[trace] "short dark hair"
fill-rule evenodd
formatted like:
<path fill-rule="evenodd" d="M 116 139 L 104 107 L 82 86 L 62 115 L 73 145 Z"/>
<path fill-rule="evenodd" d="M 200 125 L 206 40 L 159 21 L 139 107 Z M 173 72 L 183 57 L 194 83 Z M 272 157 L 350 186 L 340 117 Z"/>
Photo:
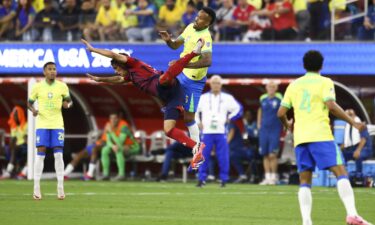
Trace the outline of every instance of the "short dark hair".
<path fill-rule="evenodd" d="M 187 5 L 195 8 L 195 4 L 194 1 L 190 0 L 189 0 L 187 4 Z"/>
<path fill-rule="evenodd" d="M 50 61 L 50 62 L 45 63 L 43 67 L 43 70 L 45 70 L 48 65 L 55 65 L 56 67 L 56 64 L 55 63 Z"/>
<path fill-rule="evenodd" d="M 111 66 L 114 67 L 120 66 L 120 67 L 124 69 L 128 69 L 125 63 L 122 63 L 114 59 L 112 59 L 111 62 Z M 129 56 L 128 54 L 124 53 L 119 53 L 120 55 Z"/>
<path fill-rule="evenodd" d="M 318 72 L 319 71 L 322 69 L 324 58 L 322 54 L 319 51 L 315 50 L 308 50 L 310 51 L 306 52 L 303 58 L 304 68 L 308 71 Z"/>
<path fill-rule="evenodd" d="M 212 8 L 208 7 L 203 7 L 202 10 L 210 16 L 211 20 L 209 25 L 211 25 L 215 22 L 216 18 L 216 14 L 214 10 Z"/>

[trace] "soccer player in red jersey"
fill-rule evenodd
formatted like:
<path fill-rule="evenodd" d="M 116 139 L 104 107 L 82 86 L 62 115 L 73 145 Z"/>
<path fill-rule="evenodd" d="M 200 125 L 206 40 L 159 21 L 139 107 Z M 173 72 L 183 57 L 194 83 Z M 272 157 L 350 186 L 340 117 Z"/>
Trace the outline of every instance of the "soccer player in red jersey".
<path fill-rule="evenodd" d="M 117 53 L 104 49 L 95 48 L 88 42 L 82 39 L 82 42 L 85 44 L 88 51 L 96 53 L 112 59 L 111 63 L 116 75 L 109 77 L 99 77 L 88 74 L 86 75 L 91 79 L 98 82 L 115 83 L 126 83 L 131 82 L 142 91 L 146 93 L 159 98 L 164 104 L 163 110 L 164 114 L 164 131 L 167 136 L 193 149 L 193 158 L 191 162 L 191 169 L 197 169 L 204 160 L 202 153 L 205 146 L 203 143 L 197 143 L 186 135 L 183 131 L 175 127 L 176 121 L 183 110 L 182 103 L 183 103 L 184 93 L 179 82 L 176 78 L 190 61 L 193 58 L 201 54 L 201 49 L 204 45 L 204 40 L 199 40 L 196 45 L 195 49 L 190 53 L 181 58 L 168 68 L 165 73 L 156 69 L 142 61 L 123 53 Z"/>

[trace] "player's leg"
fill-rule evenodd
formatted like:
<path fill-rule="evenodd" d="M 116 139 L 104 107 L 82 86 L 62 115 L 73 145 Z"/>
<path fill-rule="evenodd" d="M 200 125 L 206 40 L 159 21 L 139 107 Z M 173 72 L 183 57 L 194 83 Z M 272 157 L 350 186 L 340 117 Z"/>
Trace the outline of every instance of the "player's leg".
<path fill-rule="evenodd" d="M 17 159 L 19 167 L 22 168 L 20 172 L 17 175 L 17 179 L 21 180 L 22 179 L 26 179 L 27 177 L 27 146 L 28 145 L 25 144 L 17 146 L 17 155 L 18 153 Z"/>
<path fill-rule="evenodd" d="M 208 175 L 208 169 L 210 161 L 210 157 L 213 146 L 215 142 L 214 137 L 214 135 L 210 134 L 207 134 L 203 135 L 203 140 L 205 144 L 206 142 L 206 147 L 204 148 L 202 153 L 205 160 L 199 168 L 199 174 L 198 179 L 199 177 L 198 187 L 202 187 L 205 183 L 206 179 Z"/>
<path fill-rule="evenodd" d="M 47 147 L 50 147 L 50 132 L 46 129 L 37 129 L 36 132 L 36 140 L 37 154 L 35 158 L 34 165 L 34 187 L 33 198 L 36 200 L 40 200 L 42 197 L 40 187 L 40 181 L 44 166 L 44 161 Z"/>
<path fill-rule="evenodd" d="M 229 147 L 227 141 L 226 135 L 216 134 L 217 138 L 216 139 L 216 153 L 217 161 L 219 165 L 220 176 L 221 182 L 221 187 L 224 187 L 227 182 L 228 182 L 229 178 L 229 167 L 230 169 L 229 160 Z"/>
<path fill-rule="evenodd" d="M 260 154 L 262 155 L 263 159 L 264 176 L 264 180 L 258 184 L 262 185 L 267 185 L 271 183 L 271 171 L 270 167 L 269 150 L 269 145 L 268 140 L 267 133 L 261 130 L 260 134 L 259 135 L 259 140 Z"/>
<path fill-rule="evenodd" d="M 87 148 L 90 148 L 90 146 L 86 146 L 86 148 L 85 148 L 80 151 L 74 156 L 72 160 L 66 167 L 64 172 L 64 176 L 67 177 L 74 171 L 75 167 L 79 164 L 82 159 L 89 157 L 89 154 Z"/>
<path fill-rule="evenodd" d="M 355 204 L 355 200 L 353 190 L 349 181 L 347 172 L 344 165 L 344 159 L 341 151 L 337 145 L 332 141 L 327 141 L 325 142 L 320 142 L 314 143 L 314 150 L 313 154 L 314 158 L 317 163 L 318 168 L 323 169 L 330 169 L 334 173 L 337 178 L 337 190 L 346 210 L 347 214 L 346 223 L 353 225 L 361 224 L 366 225 L 370 224 L 359 216 L 357 212 Z"/>
<path fill-rule="evenodd" d="M 268 145 L 270 152 L 269 156 L 270 170 L 270 176 L 271 184 L 276 184 L 278 180 L 278 156 L 280 144 L 280 131 L 273 131 L 269 136 L 269 141 L 268 139 L 269 145 L 269 147 Z"/>
<path fill-rule="evenodd" d="M 200 97 L 206 83 L 207 78 L 205 77 L 200 80 L 192 80 L 185 76 L 187 75 L 182 75 L 177 77 L 182 88 L 183 92 L 183 106 L 185 111 L 184 114 L 184 121 L 189 131 L 190 136 L 195 142 L 200 143 L 200 133 L 198 125 L 195 121 L 195 112 L 196 112 Z"/>
<path fill-rule="evenodd" d="M 111 180 L 116 181 L 120 181 L 125 180 L 125 161 L 124 152 L 124 148 L 121 146 L 115 154 L 116 158 L 116 162 L 118 169 L 118 175 L 114 178 Z"/>
<path fill-rule="evenodd" d="M 90 180 L 94 179 L 94 175 L 96 168 L 96 164 L 98 156 L 98 155 L 102 149 L 103 148 L 103 144 L 101 142 L 100 144 L 96 144 L 94 148 L 93 148 L 91 153 L 89 166 L 88 171 L 84 176 L 84 180 Z"/>
<path fill-rule="evenodd" d="M 57 179 L 57 188 L 58 196 L 57 196 L 59 200 L 63 200 L 65 198 L 64 187 L 64 183 L 63 185 L 64 179 L 64 165 L 63 156 L 64 136 L 64 130 L 62 129 L 52 129 L 54 130 L 50 130 L 51 144 L 52 149 L 53 147 L 54 155 L 54 159 L 55 163 L 54 163 Z"/>
<path fill-rule="evenodd" d="M 104 146 L 101 152 L 101 158 L 103 173 L 103 180 L 107 180 L 109 179 L 110 171 L 110 154 L 112 150 L 110 146 L 109 145 L 105 145 L 107 146 Z"/>
<path fill-rule="evenodd" d="M 204 42 L 200 41 L 198 41 L 194 50 L 190 53 L 177 60 L 174 64 L 170 65 L 166 72 L 162 75 L 160 76 L 159 80 L 161 85 L 171 85 L 176 77 L 180 74 L 188 63 L 195 57 L 201 53 L 201 49 L 204 45 Z"/>
<path fill-rule="evenodd" d="M 175 127 L 176 123 L 176 120 L 172 119 L 166 119 L 164 121 L 164 130 L 167 136 L 190 148 L 193 149 L 196 144 L 196 142 L 189 138 L 185 133 L 185 132 Z M 166 117 L 170 118 L 172 117 L 171 114 L 175 111 L 175 113 L 179 113 L 178 112 L 177 108 L 176 110 L 172 110 L 168 110 L 168 115 L 165 116 L 165 119 Z"/>
<path fill-rule="evenodd" d="M 168 174 L 172 160 L 173 159 L 178 155 L 178 146 L 180 146 L 180 143 L 176 142 L 175 143 L 167 147 L 165 153 L 165 157 L 160 174 L 157 180 L 157 181 L 166 180 L 168 176 Z"/>
<path fill-rule="evenodd" d="M 298 194 L 299 205 L 302 218 L 303 225 L 312 225 L 311 215 L 312 207 L 312 197 L 311 190 L 312 172 L 315 167 L 315 162 L 313 157 L 310 152 L 309 145 L 308 143 L 306 144 L 301 144 L 295 147 L 295 151 L 297 166 L 300 178 L 300 186 Z"/>

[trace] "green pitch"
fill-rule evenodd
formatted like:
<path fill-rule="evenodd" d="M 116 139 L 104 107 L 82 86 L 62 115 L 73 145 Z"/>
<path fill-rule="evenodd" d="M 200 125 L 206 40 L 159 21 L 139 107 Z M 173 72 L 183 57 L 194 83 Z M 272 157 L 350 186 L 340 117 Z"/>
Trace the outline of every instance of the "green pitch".
<path fill-rule="evenodd" d="M 193 225 L 197 224 L 206 225 L 250 225 L 254 224 L 271 225 L 301 225 L 297 196 L 298 186 L 286 186 L 264 187 L 246 184 L 238 185 L 230 184 L 225 188 L 219 188 L 218 183 L 211 183 L 201 189 L 195 187 L 193 183 L 184 184 L 174 183 L 120 182 L 122 183 L 69 181 L 65 182 L 66 199 L 62 201 L 56 199 L 55 187 L 56 181 L 42 181 L 43 200 L 39 201 L 32 200 L 32 182 L 10 181 L 0 181 L 0 223 L 4 225 L 17 225 L 21 224 L 34 225 L 87 225 L 107 225 L 111 224 L 116 225 L 124 224 L 129 225 L 150 225 L 154 224 L 167 225 Z M 335 188 L 313 188 L 313 215 L 314 225 L 343 225 L 345 216 L 344 209 L 339 199 Z M 371 222 L 375 223 L 375 189 L 355 189 L 358 209 L 361 215 Z"/>

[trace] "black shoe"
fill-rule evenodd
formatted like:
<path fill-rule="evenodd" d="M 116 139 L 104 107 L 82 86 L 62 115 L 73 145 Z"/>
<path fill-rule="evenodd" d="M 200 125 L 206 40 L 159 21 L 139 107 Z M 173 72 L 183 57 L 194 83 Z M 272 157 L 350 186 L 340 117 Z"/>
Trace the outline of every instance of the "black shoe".
<path fill-rule="evenodd" d="M 167 175 L 159 175 L 161 176 L 157 177 L 156 182 L 165 182 L 167 179 Z"/>
<path fill-rule="evenodd" d="M 221 188 L 225 188 L 226 186 L 226 182 L 221 182 L 220 187 Z"/>
<path fill-rule="evenodd" d="M 206 183 L 205 181 L 199 181 L 197 185 L 195 186 L 198 187 L 202 188 Z"/>

